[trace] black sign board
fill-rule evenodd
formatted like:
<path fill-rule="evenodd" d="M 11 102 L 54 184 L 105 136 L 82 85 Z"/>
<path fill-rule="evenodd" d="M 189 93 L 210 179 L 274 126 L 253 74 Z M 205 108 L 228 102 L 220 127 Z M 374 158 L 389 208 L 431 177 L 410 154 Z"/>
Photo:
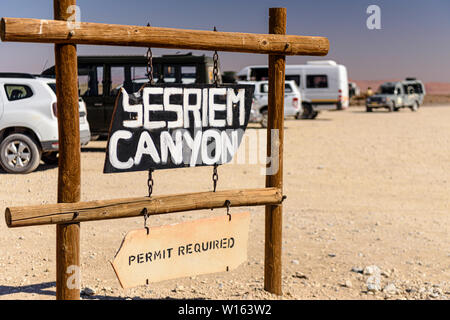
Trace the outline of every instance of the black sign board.
<path fill-rule="evenodd" d="M 137 94 L 129 94 L 122 88 L 117 98 L 111 125 L 104 169 L 104 173 L 124 172 L 201 166 L 207 166 L 226 163 L 231 161 L 240 144 L 248 124 L 251 108 L 254 89 L 254 85 L 229 85 L 163 84 L 143 87 Z"/>

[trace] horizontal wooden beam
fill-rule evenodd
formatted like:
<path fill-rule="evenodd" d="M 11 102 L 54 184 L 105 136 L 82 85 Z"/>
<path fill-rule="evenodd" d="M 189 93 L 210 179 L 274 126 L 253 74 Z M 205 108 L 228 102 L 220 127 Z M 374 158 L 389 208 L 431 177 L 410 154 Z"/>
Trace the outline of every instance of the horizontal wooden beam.
<path fill-rule="evenodd" d="M 267 205 L 277 205 L 283 201 L 283 196 L 279 188 L 264 188 L 260 189 L 230 190 L 224 191 L 181 194 L 134 198 L 73 203 L 63 203 L 32 206 L 7 208 L 5 212 L 6 223 L 10 228 L 30 226 L 81 222 L 142 216 L 145 208 L 148 215 L 155 215 L 186 211 L 219 208 L 226 206 L 225 202 L 229 199 L 231 207 Z"/>
<path fill-rule="evenodd" d="M 210 50 L 251 53 L 293 55 L 325 56 L 329 49 L 329 40 L 323 37 L 267 34 L 254 34 L 246 33 L 206 31 L 151 27 L 117 25 L 93 23 L 80 23 L 78 28 L 72 29 L 69 23 L 62 21 L 16 18 L 1 18 L 1 41 L 49 43 L 65 43 L 91 45 L 101 45 L 170 48 L 201 50 Z"/>

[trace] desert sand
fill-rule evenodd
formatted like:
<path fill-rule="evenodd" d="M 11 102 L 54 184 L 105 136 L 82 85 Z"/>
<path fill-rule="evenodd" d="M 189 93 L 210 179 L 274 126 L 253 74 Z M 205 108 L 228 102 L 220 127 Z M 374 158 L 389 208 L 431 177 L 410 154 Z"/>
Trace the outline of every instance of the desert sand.
<path fill-rule="evenodd" d="M 232 208 L 230 212 L 251 211 L 251 222 L 248 261 L 234 271 L 166 281 L 122 291 L 110 264 L 127 231 L 143 228 L 143 218 L 81 223 L 82 288 L 86 290 L 83 299 L 141 299 L 189 298 L 212 299 L 449 299 L 450 292 L 450 106 L 422 107 L 416 114 L 407 109 L 393 113 L 382 111 L 366 113 L 361 106 L 338 112 L 322 112 L 316 120 L 287 120 L 285 134 L 284 180 L 287 199 L 284 203 L 283 250 L 283 296 L 276 296 L 263 291 L 264 250 L 264 207 Z M 55 226 L 47 226 L 10 229 L 0 221 L 0 299 L 55 299 Z M 111 199 L 125 197 L 145 196 L 147 192 L 147 172 L 103 175 L 105 140 L 89 143 L 82 153 L 82 200 Z M 57 167 L 41 165 L 38 171 L 28 175 L 10 175 L 0 171 L 0 211 L 2 215 L 6 207 L 56 202 Z M 154 195 L 212 190 L 212 167 L 159 171 L 155 173 Z M 263 187 L 265 179 L 258 164 L 229 164 L 219 167 L 218 189 Z M 225 215 L 225 208 L 212 211 L 190 212 L 151 217 L 147 223 L 152 226 L 176 223 L 214 215 Z M 380 282 L 372 282 L 378 273 Z M 249 131 L 260 130 L 255 124 Z"/>

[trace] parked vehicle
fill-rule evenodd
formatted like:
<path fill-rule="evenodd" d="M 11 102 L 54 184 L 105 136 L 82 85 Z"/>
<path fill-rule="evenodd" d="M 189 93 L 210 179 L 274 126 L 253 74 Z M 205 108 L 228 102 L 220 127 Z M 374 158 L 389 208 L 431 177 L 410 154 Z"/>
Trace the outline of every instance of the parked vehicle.
<path fill-rule="evenodd" d="M 0 164 L 4 170 L 10 173 L 28 173 L 34 171 L 38 166 L 41 160 L 48 164 L 57 163 L 58 141 L 58 131 L 57 114 L 56 83 L 54 79 L 42 78 L 27 74 L 7 73 L 0 73 Z M 85 146 L 90 140 L 90 129 L 87 119 L 86 106 L 81 97 L 79 101 L 80 133 L 81 144 Z"/>
<path fill-rule="evenodd" d="M 356 97 L 360 95 L 360 89 L 355 82 L 349 82 L 349 97 L 350 99 L 355 96 L 357 96 Z"/>
<path fill-rule="evenodd" d="M 148 59 L 144 56 L 79 56 L 78 60 L 79 88 L 80 94 L 87 106 L 89 122 L 93 136 L 104 136 L 108 135 L 111 120 L 119 87 L 123 86 L 129 93 L 138 91 L 142 83 L 148 81 L 147 74 Z M 185 55 L 165 55 L 153 58 L 154 78 L 157 83 L 213 83 L 213 71 L 214 63 L 211 57 L 187 54 Z M 51 67 L 42 73 L 46 76 L 55 76 L 55 68 Z"/>
<path fill-rule="evenodd" d="M 349 105 L 348 77 L 346 67 L 333 61 L 310 61 L 305 65 L 286 65 L 285 79 L 295 81 L 300 90 L 303 100 L 303 110 L 302 119 L 315 119 L 321 110 L 339 110 L 346 109 Z M 244 80 L 259 81 L 268 79 L 268 66 L 247 66 L 238 73 L 239 80 Z"/>
<path fill-rule="evenodd" d="M 269 86 L 268 81 L 239 81 L 238 84 L 252 84 L 255 86 L 254 97 L 254 102 L 252 105 L 252 109 L 251 120 L 261 123 L 262 127 L 267 127 L 268 107 L 268 96 Z M 297 118 L 301 117 L 303 112 L 301 95 L 295 81 L 285 81 L 284 113 L 285 117 L 293 116 Z"/>
<path fill-rule="evenodd" d="M 366 111 L 369 112 L 376 108 L 387 108 L 390 112 L 397 111 L 401 108 L 409 108 L 413 111 L 417 111 L 423 102 L 425 94 L 425 88 L 422 82 L 413 78 L 408 78 L 404 81 L 394 82 L 387 82 L 381 85 L 377 93 L 367 98 L 366 103 Z"/>

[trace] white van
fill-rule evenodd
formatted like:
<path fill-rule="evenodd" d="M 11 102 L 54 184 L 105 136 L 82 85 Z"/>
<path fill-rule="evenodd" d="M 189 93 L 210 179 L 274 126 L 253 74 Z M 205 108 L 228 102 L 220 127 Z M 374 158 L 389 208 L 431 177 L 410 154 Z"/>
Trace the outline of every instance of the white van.
<path fill-rule="evenodd" d="M 349 105 L 348 79 L 346 67 L 338 64 L 334 61 L 329 60 L 327 61 L 310 61 L 305 65 L 286 65 L 286 80 L 294 80 L 300 89 L 302 95 L 304 112 L 301 118 L 308 119 L 314 119 L 321 110 L 339 110 L 346 109 Z M 237 75 L 239 80 L 257 81 L 268 80 L 268 65 L 262 66 L 248 66 L 241 70 Z"/>

